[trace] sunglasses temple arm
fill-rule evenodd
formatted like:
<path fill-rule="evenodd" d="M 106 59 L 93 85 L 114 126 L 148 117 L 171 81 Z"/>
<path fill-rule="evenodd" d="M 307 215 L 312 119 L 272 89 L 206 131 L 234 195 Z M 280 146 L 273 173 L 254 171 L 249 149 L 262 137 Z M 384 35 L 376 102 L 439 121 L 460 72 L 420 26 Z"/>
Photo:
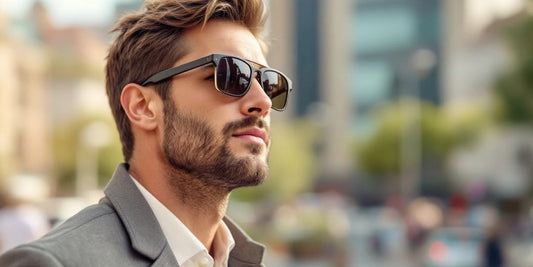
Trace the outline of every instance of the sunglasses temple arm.
<path fill-rule="evenodd" d="M 158 83 L 171 77 L 188 71 L 206 64 L 213 62 L 212 56 L 207 56 L 187 63 L 182 65 L 177 66 L 169 69 L 164 70 L 153 75 L 141 84 L 142 86 L 146 86 L 152 83 Z"/>

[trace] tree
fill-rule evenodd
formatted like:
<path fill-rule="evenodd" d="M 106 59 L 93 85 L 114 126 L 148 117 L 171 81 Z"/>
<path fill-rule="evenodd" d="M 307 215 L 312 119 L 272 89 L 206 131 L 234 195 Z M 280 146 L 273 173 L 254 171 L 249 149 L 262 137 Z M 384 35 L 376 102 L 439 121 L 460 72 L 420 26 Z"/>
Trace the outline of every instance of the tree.
<path fill-rule="evenodd" d="M 80 140 L 81 134 L 84 128 L 94 122 L 100 122 L 105 124 L 111 129 L 115 129 L 115 124 L 110 116 L 83 115 L 74 117 L 67 123 L 60 127 L 54 128 L 53 138 L 54 172 L 57 178 L 58 188 L 59 194 L 64 195 L 72 195 L 74 192 L 74 187 L 76 176 L 78 149 L 81 149 Z M 98 164 L 98 183 L 100 187 L 103 187 L 111 177 L 117 164 L 122 161 L 121 144 L 118 138 L 118 134 L 115 134 L 112 141 L 108 142 L 110 144 L 98 149 Z"/>
<path fill-rule="evenodd" d="M 485 110 L 475 106 L 461 107 L 438 108 L 431 104 L 414 100 L 394 103 L 384 106 L 375 112 L 377 128 L 373 134 L 366 139 L 357 141 L 354 148 L 360 168 L 365 172 L 387 177 L 399 175 L 401 168 L 401 146 L 403 131 L 408 127 L 412 127 L 413 123 L 411 114 L 420 110 L 420 133 L 421 157 L 443 160 L 458 146 L 472 141 L 483 127 L 488 124 L 489 120 L 484 114 L 488 114 Z"/>
<path fill-rule="evenodd" d="M 514 66 L 496 82 L 494 91 L 498 105 L 498 113 L 500 121 L 514 124 L 521 124 L 529 126 L 533 126 L 533 49 L 530 48 L 533 41 L 533 16 L 529 14 L 525 14 L 504 29 L 503 36 L 507 41 L 514 57 Z"/>

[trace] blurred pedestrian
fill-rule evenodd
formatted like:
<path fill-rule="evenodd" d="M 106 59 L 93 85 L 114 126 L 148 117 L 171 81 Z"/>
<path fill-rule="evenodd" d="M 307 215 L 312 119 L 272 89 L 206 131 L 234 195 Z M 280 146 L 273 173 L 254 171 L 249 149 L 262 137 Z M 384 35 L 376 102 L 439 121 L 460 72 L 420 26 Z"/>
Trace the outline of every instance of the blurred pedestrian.
<path fill-rule="evenodd" d="M 504 252 L 503 242 L 501 236 L 501 229 L 498 224 L 490 228 L 486 239 L 483 246 L 483 252 L 484 266 L 489 267 L 500 267 L 505 265 L 505 261 Z"/>
<path fill-rule="evenodd" d="M 12 203 L 8 205 L 0 208 L 0 254 L 14 247 L 24 243 L 32 241 L 44 235 L 49 230 L 50 225 L 45 214 L 40 209 L 33 205 L 20 203 L 16 204 Z"/>
<path fill-rule="evenodd" d="M 39 182 L 39 178 L 20 176 L 8 179 L 10 181 L 3 186 L 4 190 L 0 193 L 0 254 L 14 247 L 41 237 L 50 229 L 50 223 L 45 213 L 37 206 L 37 202 L 42 201 L 45 197 L 46 186 Z M 29 187 L 39 187 L 39 189 L 34 190 L 26 188 Z"/>
<path fill-rule="evenodd" d="M 113 30 L 118 34 L 109 51 L 106 69 L 106 85 L 109 101 L 121 139 L 125 163 L 119 165 L 104 192 L 105 196 L 97 205 L 87 208 L 63 223 L 37 242 L 14 249 L 0 257 L 0 266 L 262 266 L 264 247 L 254 242 L 225 215 L 231 190 L 241 187 L 259 185 L 268 175 L 267 159 L 270 146 L 270 134 L 269 130 L 271 109 L 284 110 L 291 87 L 291 81 L 279 71 L 269 68 L 265 58 L 266 45 L 261 36 L 265 21 L 264 3 L 260 0 L 145 0 L 143 10 L 123 16 Z"/>
<path fill-rule="evenodd" d="M 379 232 L 380 231 L 376 231 L 370 236 L 369 241 L 373 255 L 377 258 L 381 258 L 385 254 L 385 250 L 384 246 L 383 241 Z"/>

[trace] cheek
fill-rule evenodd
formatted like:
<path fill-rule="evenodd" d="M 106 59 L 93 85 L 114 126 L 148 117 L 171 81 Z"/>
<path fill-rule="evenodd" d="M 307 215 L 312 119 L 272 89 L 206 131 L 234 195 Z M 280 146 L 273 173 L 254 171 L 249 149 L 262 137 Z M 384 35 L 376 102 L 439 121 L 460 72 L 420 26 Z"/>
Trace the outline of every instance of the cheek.
<path fill-rule="evenodd" d="M 198 115 L 206 121 L 218 133 L 222 133 L 223 129 L 228 123 L 242 119 L 238 113 L 231 111 L 232 105 L 220 105 L 217 107 L 205 107 Z M 235 107 L 234 110 L 238 110 Z"/>
<path fill-rule="evenodd" d="M 204 81 L 196 83 L 181 83 L 179 88 L 175 88 L 174 94 L 174 98 L 181 106 L 190 110 L 201 111 L 208 113 L 212 113 L 216 109 L 229 105 L 237 100 L 237 98 L 224 94 L 216 90 L 212 81 Z"/>
<path fill-rule="evenodd" d="M 217 135 L 222 133 L 223 128 L 225 127 L 227 123 L 244 119 L 239 109 L 238 98 L 226 95 L 217 91 L 213 86 L 201 86 L 188 83 L 183 83 L 174 87 L 172 96 L 180 112 L 191 115 L 202 120 L 210 125 Z M 183 88 L 194 88 L 194 90 L 183 90 Z M 266 118 L 269 124 L 271 118 Z"/>

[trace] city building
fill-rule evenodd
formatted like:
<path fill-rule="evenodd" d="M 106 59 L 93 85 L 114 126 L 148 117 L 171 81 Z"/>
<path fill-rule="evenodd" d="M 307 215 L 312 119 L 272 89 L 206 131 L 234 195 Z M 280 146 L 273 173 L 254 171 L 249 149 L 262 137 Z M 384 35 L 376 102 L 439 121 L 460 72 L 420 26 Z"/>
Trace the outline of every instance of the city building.
<path fill-rule="evenodd" d="M 0 27 L 2 34 L 0 38 L 0 63 L 1 67 L 0 80 L 0 182 L 3 182 L 16 172 L 33 174 L 40 173 L 46 173 L 49 169 L 50 150 L 47 144 L 49 128 L 48 123 L 49 119 L 46 110 L 46 96 L 45 59 L 43 52 L 34 44 L 14 35 L 10 28 L 10 22 L 5 15 L 0 13 Z"/>

